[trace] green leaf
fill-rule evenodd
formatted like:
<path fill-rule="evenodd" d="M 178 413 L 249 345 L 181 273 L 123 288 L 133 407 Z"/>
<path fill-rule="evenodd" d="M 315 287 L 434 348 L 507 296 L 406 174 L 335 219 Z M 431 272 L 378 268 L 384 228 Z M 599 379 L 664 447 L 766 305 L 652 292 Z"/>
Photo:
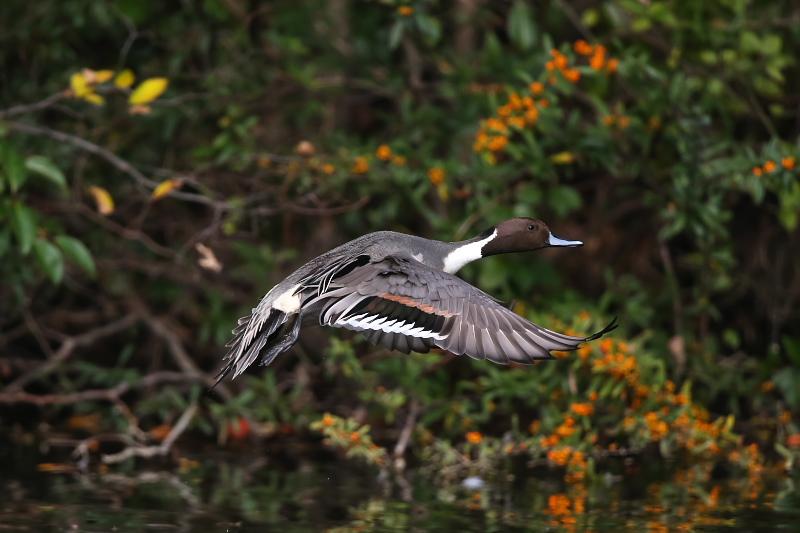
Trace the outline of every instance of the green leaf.
<path fill-rule="evenodd" d="M 25 160 L 25 168 L 46 178 L 61 189 L 66 191 L 67 187 L 67 181 L 62 171 L 47 157 L 38 155 L 29 157 Z"/>
<path fill-rule="evenodd" d="M 782 340 L 785 350 L 785 352 L 789 357 L 796 365 L 800 365 L 800 340 L 787 336 L 783 336 Z"/>
<path fill-rule="evenodd" d="M 557 214 L 562 217 L 576 209 L 580 208 L 582 204 L 582 198 L 575 188 L 568 186 L 555 186 L 548 193 L 549 198 L 548 202 Z"/>
<path fill-rule="evenodd" d="M 599 11 L 595 8 L 589 8 L 584 11 L 582 16 L 582 20 L 584 24 L 590 28 L 594 26 L 599 22 L 600 16 Z"/>
<path fill-rule="evenodd" d="M 756 34 L 751 31 L 745 31 L 740 34 L 740 46 L 742 50 L 747 53 L 758 53 L 762 46 L 760 41 Z"/>
<path fill-rule="evenodd" d="M 781 222 L 787 230 L 792 231 L 798 226 L 798 210 L 800 210 L 800 185 L 795 181 L 789 191 L 784 191 L 780 198 L 779 218 Z"/>
<path fill-rule="evenodd" d="M 41 268 L 53 283 L 59 284 L 62 278 L 64 270 L 64 265 L 63 256 L 56 246 L 43 239 L 36 238 L 33 243 L 33 250 Z"/>
<path fill-rule="evenodd" d="M 390 30 L 389 35 L 389 48 L 393 50 L 399 45 L 402 39 L 404 33 L 405 27 L 405 22 L 402 20 L 397 20 L 393 25 Z"/>
<path fill-rule="evenodd" d="M 429 45 L 435 45 L 439 40 L 441 36 L 441 24 L 439 20 L 431 16 L 418 16 L 416 19 L 417 25 L 420 31 Z"/>
<path fill-rule="evenodd" d="M 15 203 L 11 209 L 11 215 L 12 223 L 22 255 L 27 255 L 31 248 L 35 236 L 36 226 L 36 212 L 22 203 Z"/>
<path fill-rule="evenodd" d="M 85 245 L 79 240 L 69 236 L 63 235 L 55 236 L 55 241 L 66 257 L 74 262 L 93 277 L 96 275 L 96 267 L 91 253 Z"/>
<path fill-rule="evenodd" d="M 760 52 L 764 55 L 770 56 L 780 53 L 782 46 L 782 38 L 778 35 L 769 34 L 764 37 L 761 42 Z"/>
<path fill-rule="evenodd" d="M 15 192 L 24 184 L 27 174 L 25 167 L 25 162 L 23 158 L 16 149 L 6 142 L 0 142 L 0 177 L 4 178 L 5 183 L 8 183 L 12 191 Z M 1 191 L 3 186 L 0 186 Z"/>
<path fill-rule="evenodd" d="M 509 11 L 507 29 L 509 37 L 513 44 L 523 51 L 531 49 L 535 43 L 536 37 L 536 26 L 534 22 L 531 10 L 527 2 L 517 0 Z"/>
<path fill-rule="evenodd" d="M 787 403 L 794 409 L 800 408 L 800 389 L 797 385 L 800 381 L 800 368 L 788 366 L 775 374 L 771 380 L 782 393 Z"/>

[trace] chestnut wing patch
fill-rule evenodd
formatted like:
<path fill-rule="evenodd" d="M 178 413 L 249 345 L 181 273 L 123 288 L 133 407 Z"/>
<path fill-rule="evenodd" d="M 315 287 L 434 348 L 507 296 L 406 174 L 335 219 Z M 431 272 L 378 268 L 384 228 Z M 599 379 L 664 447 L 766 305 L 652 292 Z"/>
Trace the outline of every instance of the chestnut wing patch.
<path fill-rule="evenodd" d="M 331 299 L 320 315 L 320 324 L 363 331 L 371 341 L 394 348 L 398 341 L 394 336 L 368 335 L 367 331 L 378 331 L 389 334 L 424 339 L 442 339 L 449 319 L 461 312 L 466 293 L 466 287 L 460 279 L 430 268 L 408 256 L 393 256 L 358 268 L 334 281 L 325 296 Z M 404 352 L 406 347 L 401 341 L 398 348 Z M 420 348 L 421 343 L 411 343 Z"/>

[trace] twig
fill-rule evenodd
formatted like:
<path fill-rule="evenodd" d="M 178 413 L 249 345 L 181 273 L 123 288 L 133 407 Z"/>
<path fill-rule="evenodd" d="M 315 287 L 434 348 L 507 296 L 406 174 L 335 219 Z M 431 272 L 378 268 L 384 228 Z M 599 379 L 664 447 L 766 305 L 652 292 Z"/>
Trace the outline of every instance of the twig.
<path fill-rule="evenodd" d="M 412 398 L 409 410 L 409 412 L 399 438 L 396 444 L 393 452 L 395 469 L 399 472 L 404 471 L 406 464 L 404 454 L 410 440 L 417 421 L 420 410 L 419 402 L 416 398 Z"/>
<path fill-rule="evenodd" d="M 23 391 L 15 392 L 0 393 L 0 403 L 26 403 L 38 405 L 65 404 L 71 404 L 84 401 L 102 400 L 113 401 L 130 389 L 129 383 L 121 383 L 112 389 L 91 390 L 61 395 L 55 394 L 39 395 L 28 393 Z"/>
<path fill-rule="evenodd" d="M 667 245 L 663 240 L 659 240 L 659 250 L 667 278 L 669 289 L 672 294 L 674 331 L 674 335 L 679 336 L 683 336 L 683 313 L 679 287 L 673 263 L 669 249 Z"/>
<path fill-rule="evenodd" d="M 755 94 L 748 88 L 746 91 L 749 102 L 753 110 L 766 129 L 773 138 L 780 137 L 775 126 L 766 113 Z"/>
<path fill-rule="evenodd" d="M 311 208 L 305 207 L 292 203 L 287 204 L 283 209 L 287 211 L 299 214 L 313 216 L 326 216 L 340 214 L 352 211 L 360 208 L 367 204 L 371 198 L 369 196 L 365 196 L 351 204 L 343 206 L 322 208 Z"/>
<path fill-rule="evenodd" d="M 223 210 L 219 208 L 214 208 L 211 224 L 188 239 L 177 253 L 175 258 L 183 258 L 184 255 L 197 244 L 211 237 L 221 227 Z"/>
<path fill-rule="evenodd" d="M 168 350 L 174 361 L 183 372 L 192 377 L 201 377 L 207 379 L 209 385 L 213 385 L 213 381 L 202 373 L 188 354 L 178 336 L 167 327 L 164 322 L 156 318 L 145 311 L 142 311 L 142 318 L 154 334 L 166 342 Z"/>
<path fill-rule="evenodd" d="M 76 146 L 104 159 L 121 171 L 132 177 L 139 186 L 149 189 L 155 189 L 159 184 L 143 175 L 138 169 L 112 152 L 98 145 L 80 137 L 37 125 L 18 122 L 7 122 L 10 129 L 26 133 L 47 137 Z M 170 196 L 179 199 L 212 206 L 222 206 L 226 208 L 230 208 L 229 204 L 217 201 L 202 195 L 175 191 Z"/>
<path fill-rule="evenodd" d="M 143 319 L 154 334 L 166 342 L 168 350 L 173 359 L 183 372 L 196 379 L 200 380 L 210 388 L 214 386 L 214 390 L 226 401 L 233 399 L 233 394 L 228 387 L 221 383 L 215 385 L 216 381 L 213 377 L 208 376 L 202 372 L 195 364 L 184 348 L 183 344 L 176 334 L 167 327 L 165 323 L 149 314 L 145 311 L 141 311 Z M 242 417 L 247 421 L 256 436 L 263 436 L 261 425 L 249 416 Z"/>
<path fill-rule="evenodd" d="M 76 203 L 62 204 L 53 204 L 53 208 L 61 212 L 76 212 L 96 223 L 103 228 L 129 240 L 137 241 L 154 253 L 167 258 L 172 258 L 176 255 L 173 250 L 156 242 L 148 235 L 141 231 L 125 227 L 115 222 L 109 218 L 101 215 L 96 212 L 90 207 L 82 203 Z"/>
<path fill-rule="evenodd" d="M 96 144 L 79 137 L 69 134 L 48 128 L 25 123 L 15 122 L 9 122 L 8 126 L 13 130 L 36 135 L 48 137 L 63 142 L 71 144 L 103 158 L 121 171 L 132 177 L 138 184 L 151 188 L 155 188 L 158 184 L 145 176 L 129 163 L 116 155 L 112 152 Z"/>
<path fill-rule="evenodd" d="M 64 96 L 62 92 L 58 92 L 36 103 L 19 105 L 15 106 L 3 111 L 0 111 L 0 118 L 6 118 L 17 115 L 46 109 L 62 99 Z"/>
<path fill-rule="evenodd" d="M 53 358 L 53 352 L 50 345 L 38 324 L 31 314 L 29 309 L 27 308 L 23 310 L 23 317 L 27 328 L 32 333 L 44 355 L 48 358 Z"/>
<path fill-rule="evenodd" d="M 572 7 L 568 1 L 561 0 L 557 0 L 557 3 L 561 9 L 567 16 L 575 27 L 580 31 L 587 40 L 591 41 L 595 41 L 596 39 L 594 35 L 588 27 L 583 23 L 581 19 Z"/>
<path fill-rule="evenodd" d="M 129 458 L 137 456 L 149 458 L 158 455 L 166 455 L 170 450 L 176 439 L 182 434 L 197 411 L 197 404 L 193 402 L 181 416 L 178 421 L 167 436 L 159 446 L 134 446 L 126 448 L 115 454 L 103 454 L 101 459 L 104 464 L 111 464 L 121 462 Z"/>
<path fill-rule="evenodd" d="M 51 405 L 70 404 L 85 401 L 105 400 L 114 403 L 123 395 L 132 389 L 137 388 L 156 385 L 162 382 L 176 381 L 176 382 L 196 379 L 178 372 L 159 372 L 143 377 L 139 382 L 133 383 L 122 382 L 110 389 L 95 389 L 61 395 L 57 394 L 38 395 L 22 391 L 0 393 L 0 403 L 10 404 L 17 403 L 27 403 L 37 405 Z"/>
<path fill-rule="evenodd" d="M 43 377 L 53 371 L 70 356 L 76 348 L 93 344 L 99 339 L 113 335 L 133 325 L 140 317 L 132 313 L 119 320 L 77 336 L 65 338 L 60 347 L 47 362 L 30 372 L 24 374 L 5 387 L 4 391 L 11 392 L 20 390 L 26 385 L 35 379 Z"/>

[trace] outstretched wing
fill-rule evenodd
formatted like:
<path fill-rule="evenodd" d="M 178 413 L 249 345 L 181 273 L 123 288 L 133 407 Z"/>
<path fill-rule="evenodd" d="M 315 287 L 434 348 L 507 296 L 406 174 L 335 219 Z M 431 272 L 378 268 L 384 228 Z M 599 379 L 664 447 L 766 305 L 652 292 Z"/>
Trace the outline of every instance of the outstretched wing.
<path fill-rule="evenodd" d="M 434 346 L 481 360 L 487 359 L 502 364 L 513 362 L 531 364 L 537 359 L 552 359 L 551 350 L 567 351 L 577 349 L 582 342 L 596 338 L 616 327 L 613 323 L 601 332 L 587 337 L 575 337 L 554 332 L 533 323 L 503 307 L 497 300 L 457 277 L 429 267 L 406 255 L 394 255 L 377 262 L 366 264 L 334 280 L 324 296 L 329 302 L 320 315 L 320 324 L 362 331 L 372 342 L 403 351 L 426 351 Z"/>

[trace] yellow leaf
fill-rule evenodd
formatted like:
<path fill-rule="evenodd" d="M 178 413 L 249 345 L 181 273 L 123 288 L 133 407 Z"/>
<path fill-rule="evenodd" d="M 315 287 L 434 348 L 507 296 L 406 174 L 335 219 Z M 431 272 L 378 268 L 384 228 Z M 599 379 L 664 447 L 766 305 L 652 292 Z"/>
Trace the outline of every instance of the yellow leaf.
<path fill-rule="evenodd" d="M 150 106 L 144 105 L 134 105 L 129 107 L 129 113 L 132 115 L 145 115 L 150 114 L 151 110 Z"/>
<path fill-rule="evenodd" d="M 114 85 L 119 88 L 127 88 L 133 85 L 135 77 L 133 73 L 129 68 L 120 72 L 116 77 L 114 81 Z"/>
<path fill-rule="evenodd" d="M 88 84 L 96 84 L 96 72 L 91 69 L 85 68 L 81 70 L 81 74 Z"/>
<path fill-rule="evenodd" d="M 85 77 L 80 73 L 74 73 L 70 78 L 70 86 L 75 97 L 80 98 L 92 93 L 92 90 L 89 86 L 89 84 Z"/>
<path fill-rule="evenodd" d="M 179 189 L 182 185 L 181 181 L 175 180 L 166 180 L 158 185 L 154 190 L 151 195 L 151 199 L 156 200 L 162 198 L 167 195 L 174 190 Z"/>
<path fill-rule="evenodd" d="M 114 212 L 115 207 L 113 199 L 106 189 L 96 186 L 92 186 L 89 190 L 95 201 L 99 213 L 103 215 L 108 215 Z"/>
<path fill-rule="evenodd" d="M 114 72 L 110 70 L 103 70 L 95 72 L 95 83 L 104 83 L 110 80 L 114 76 Z"/>
<path fill-rule="evenodd" d="M 135 105 L 146 104 L 158 98 L 166 89 L 169 82 L 167 78 L 151 78 L 142 82 L 133 92 L 129 98 L 129 103 Z"/>
<path fill-rule="evenodd" d="M 90 413 L 86 414 L 73 415 L 67 420 L 68 426 L 72 429 L 80 429 L 90 431 L 98 431 L 101 429 L 102 421 L 102 415 L 98 413 Z"/>
<path fill-rule="evenodd" d="M 570 152 L 566 151 L 550 156 L 550 159 L 553 163 L 562 165 L 567 164 L 571 164 L 575 159 L 575 155 Z"/>
<path fill-rule="evenodd" d="M 67 464 L 57 463 L 42 463 L 37 465 L 37 467 L 40 472 L 61 473 L 65 473 L 74 472 L 76 469 L 76 467 Z"/>
<path fill-rule="evenodd" d="M 440 198 L 443 202 L 448 202 L 449 200 L 449 194 L 448 187 L 446 183 L 440 183 L 437 187 L 437 191 Z"/>
<path fill-rule="evenodd" d="M 219 262 L 212 250 L 201 243 L 196 243 L 195 248 L 201 256 L 198 261 L 198 265 L 203 268 L 215 272 L 219 272 L 222 270 L 222 266 Z"/>
<path fill-rule="evenodd" d="M 93 104 L 101 106 L 105 104 L 105 100 L 101 95 L 94 93 L 89 93 L 83 97 L 83 99 Z"/>
<path fill-rule="evenodd" d="M 162 442 L 171 432 L 173 427 L 165 424 L 163 424 L 150 429 L 149 433 L 152 437 Z"/>

